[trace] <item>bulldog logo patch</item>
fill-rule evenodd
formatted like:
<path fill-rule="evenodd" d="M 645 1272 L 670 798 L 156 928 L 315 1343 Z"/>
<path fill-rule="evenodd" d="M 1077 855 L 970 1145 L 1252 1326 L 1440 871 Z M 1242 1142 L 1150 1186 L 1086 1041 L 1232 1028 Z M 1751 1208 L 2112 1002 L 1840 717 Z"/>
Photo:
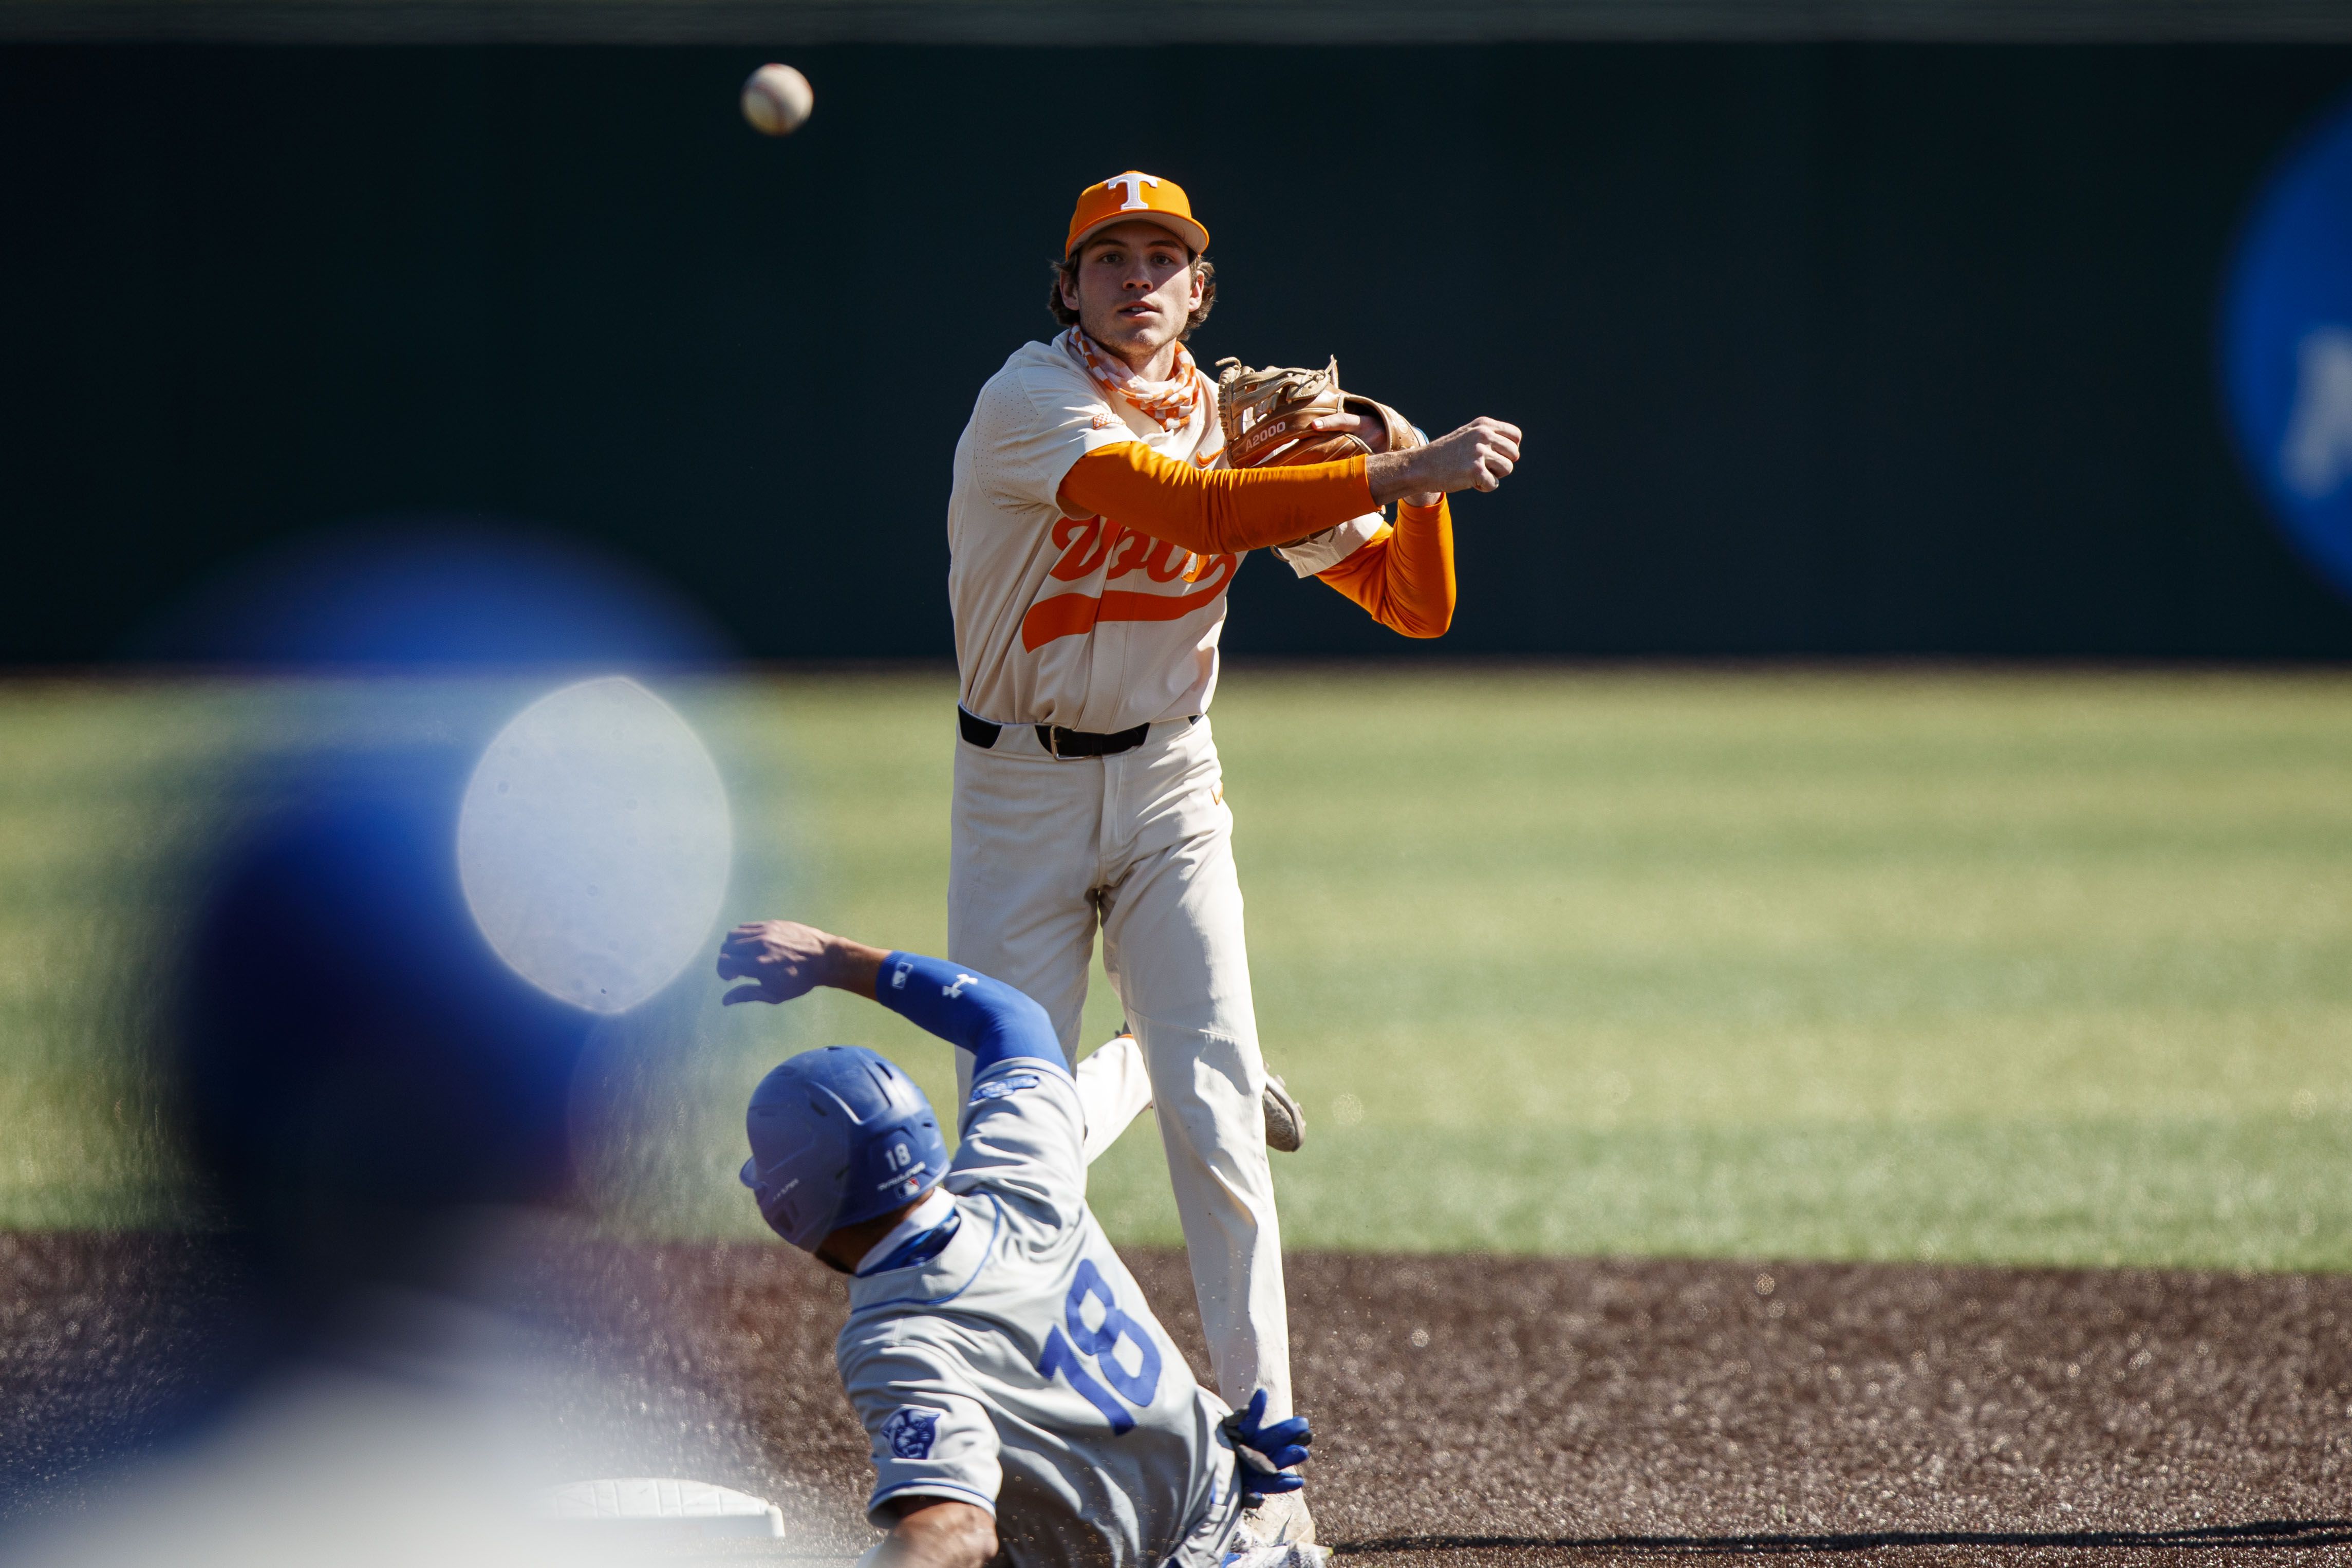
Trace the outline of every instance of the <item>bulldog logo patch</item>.
<path fill-rule="evenodd" d="M 881 1430 L 890 1446 L 892 1455 L 897 1458 L 920 1460 L 929 1458 L 936 1439 L 940 1412 L 908 1406 L 900 1408 L 884 1421 Z"/>

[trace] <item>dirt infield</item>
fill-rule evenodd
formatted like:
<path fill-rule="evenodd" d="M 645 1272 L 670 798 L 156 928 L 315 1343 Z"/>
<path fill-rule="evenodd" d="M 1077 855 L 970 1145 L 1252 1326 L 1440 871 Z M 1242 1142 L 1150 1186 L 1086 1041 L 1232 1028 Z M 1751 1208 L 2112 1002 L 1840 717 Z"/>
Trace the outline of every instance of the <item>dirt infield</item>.
<path fill-rule="evenodd" d="M 1324 1538 L 1360 1568 L 1462 1568 L 1723 1555 L 1822 1555 L 1847 1563 L 2352 1562 L 2352 1279 L 1706 1262 L 1304 1255 L 1290 1262 L 1299 1393 L 1318 1430 L 1312 1496 Z M 567 1247 L 534 1271 L 530 1310 L 597 1372 L 553 1397 L 583 1402 L 564 1426 L 583 1435 L 559 1465 L 578 1475 L 688 1471 L 771 1496 L 807 1522 L 797 1552 L 827 1555 L 862 1546 L 863 1447 L 832 1374 L 830 1342 L 845 1301 L 839 1280 L 778 1247 Z M 202 1394 L 201 1380 L 166 1375 L 231 1310 L 180 1241 L 0 1235 L 0 1459 L 16 1497 L 81 1476 L 99 1447 L 160 1428 Z M 1200 1367 L 1198 1323 L 1181 1256 L 1142 1253 L 1130 1259 L 1163 1319 Z"/>

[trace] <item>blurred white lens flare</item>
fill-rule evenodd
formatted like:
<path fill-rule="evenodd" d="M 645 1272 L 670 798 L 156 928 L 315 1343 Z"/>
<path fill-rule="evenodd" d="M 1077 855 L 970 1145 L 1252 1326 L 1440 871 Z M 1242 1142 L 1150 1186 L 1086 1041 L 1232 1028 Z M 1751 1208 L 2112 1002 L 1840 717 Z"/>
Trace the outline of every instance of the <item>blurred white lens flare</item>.
<path fill-rule="evenodd" d="M 457 833 L 460 878 L 473 917 L 496 952 L 527 980 L 563 1000 L 602 1015 L 625 1012 L 664 988 L 706 945 L 726 891 L 732 849 L 731 819 L 715 761 L 685 721 L 658 697 L 627 679 L 610 676 L 563 688 L 536 701 L 508 723 L 485 752 L 467 787 Z"/>

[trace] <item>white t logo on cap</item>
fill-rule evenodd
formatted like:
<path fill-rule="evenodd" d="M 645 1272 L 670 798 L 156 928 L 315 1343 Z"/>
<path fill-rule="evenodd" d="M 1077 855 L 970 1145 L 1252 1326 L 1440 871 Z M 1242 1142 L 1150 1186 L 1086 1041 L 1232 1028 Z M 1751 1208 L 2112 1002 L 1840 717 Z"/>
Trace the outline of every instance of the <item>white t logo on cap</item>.
<path fill-rule="evenodd" d="M 1156 187 L 1161 183 L 1157 177 L 1131 171 L 1105 182 L 1106 188 L 1116 190 L 1122 186 L 1127 187 L 1127 196 L 1118 211 L 1147 210 L 1148 205 L 1141 195 L 1144 185 Z"/>

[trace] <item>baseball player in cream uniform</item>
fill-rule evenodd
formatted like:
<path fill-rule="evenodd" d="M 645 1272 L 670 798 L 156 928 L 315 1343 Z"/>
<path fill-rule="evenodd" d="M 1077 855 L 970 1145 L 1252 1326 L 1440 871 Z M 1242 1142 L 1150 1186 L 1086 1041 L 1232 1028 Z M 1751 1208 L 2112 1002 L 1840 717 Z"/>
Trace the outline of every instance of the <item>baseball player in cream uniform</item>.
<path fill-rule="evenodd" d="M 1214 387 L 1181 342 L 1214 299 L 1205 231 L 1173 183 L 1129 171 L 1081 195 L 1053 287 L 1059 337 L 1022 346 L 983 387 L 956 448 L 947 530 L 961 684 L 949 911 L 950 960 L 1013 985 L 1043 1004 L 1064 1054 L 1075 1061 L 1095 932 L 1133 1034 L 1090 1056 L 1080 1069 L 1090 1156 L 1148 1104 L 1156 1110 L 1218 1387 L 1235 1406 L 1263 1388 L 1277 1418 L 1292 1411 L 1279 1234 L 1265 1140 L 1266 1076 L 1256 1032 L 1229 810 L 1210 720 L 1227 589 L 1247 550 L 1272 546 L 1297 575 L 1318 575 L 1409 636 L 1442 633 L 1454 605 L 1447 491 L 1496 487 L 1517 461 L 1518 431 L 1485 418 L 1409 452 L 1243 472 L 1223 468 Z M 1312 1541 L 1312 1519 L 1293 1493 L 1266 1503 L 1289 1514 L 1260 1532 L 1268 1538 Z M 1360 429 L 1343 414 L 1320 427 Z"/>

